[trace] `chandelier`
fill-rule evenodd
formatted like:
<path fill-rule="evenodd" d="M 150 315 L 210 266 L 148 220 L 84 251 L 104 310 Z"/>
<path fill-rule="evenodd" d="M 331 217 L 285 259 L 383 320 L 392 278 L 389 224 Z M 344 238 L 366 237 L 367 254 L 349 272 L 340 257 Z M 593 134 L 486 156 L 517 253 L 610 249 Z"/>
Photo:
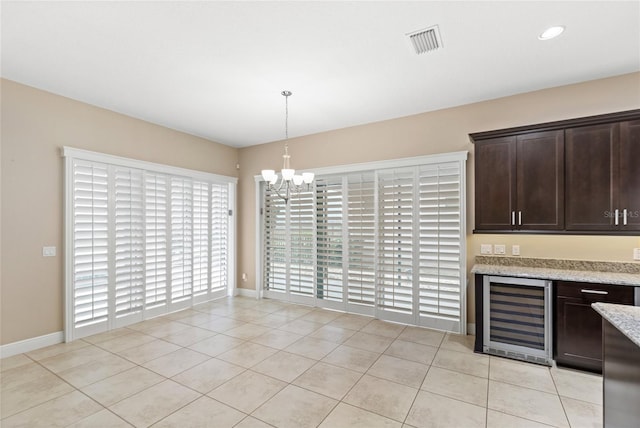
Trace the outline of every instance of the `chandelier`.
<path fill-rule="evenodd" d="M 285 98 L 285 151 L 283 157 L 283 167 L 279 175 L 273 170 L 262 170 L 261 173 L 264 180 L 267 184 L 267 189 L 274 192 L 287 203 L 290 198 L 291 192 L 301 192 L 305 183 L 308 190 L 314 178 L 314 173 L 308 172 L 300 174 L 296 174 L 294 169 L 290 168 L 290 156 L 288 153 L 288 97 L 292 95 L 292 91 L 282 91 L 281 93 Z M 280 177 L 280 183 L 277 184 Z"/>

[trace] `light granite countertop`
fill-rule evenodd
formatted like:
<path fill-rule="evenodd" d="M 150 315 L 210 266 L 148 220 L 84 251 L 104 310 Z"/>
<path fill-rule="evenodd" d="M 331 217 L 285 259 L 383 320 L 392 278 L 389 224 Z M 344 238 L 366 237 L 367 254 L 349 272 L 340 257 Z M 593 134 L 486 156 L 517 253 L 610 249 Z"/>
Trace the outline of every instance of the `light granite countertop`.
<path fill-rule="evenodd" d="M 548 259 L 484 256 L 476 256 L 476 262 L 471 270 L 474 274 L 497 275 L 530 278 L 610 284 L 632 286 L 640 286 L 640 263 L 584 261 Z"/>
<path fill-rule="evenodd" d="M 622 333 L 638 346 L 640 347 L 640 307 L 634 306 L 605 303 L 593 303 L 592 306 L 600 315 L 614 326 Z"/>

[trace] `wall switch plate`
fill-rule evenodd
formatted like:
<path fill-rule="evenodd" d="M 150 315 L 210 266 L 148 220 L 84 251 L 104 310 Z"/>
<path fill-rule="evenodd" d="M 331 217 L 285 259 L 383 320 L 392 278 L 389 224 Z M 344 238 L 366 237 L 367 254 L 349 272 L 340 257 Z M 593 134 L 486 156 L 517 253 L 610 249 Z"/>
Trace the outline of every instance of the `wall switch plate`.
<path fill-rule="evenodd" d="M 42 250 L 42 256 L 45 257 L 52 257 L 56 256 L 56 247 L 54 246 L 44 246 Z"/>
<path fill-rule="evenodd" d="M 636 260 L 640 260 L 640 248 L 634 248 L 633 253 L 633 259 Z"/>
<path fill-rule="evenodd" d="M 491 255 L 492 253 L 492 245 L 490 244 L 481 244 L 481 254 L 486 255 Z"/>
<path fill-rule="evenodd" d="M 495 244 L 494 247 L 494 254 L 500 255 L 504 255 L 506 252 L 506 246 L 503 244 Z"/>
<path fill-rule="evenodd" d="M 520 254 L 520 246 L 518 245 L 512 245 L 512 247 L 511 252 L 513 256 L 519 256 Z"/>

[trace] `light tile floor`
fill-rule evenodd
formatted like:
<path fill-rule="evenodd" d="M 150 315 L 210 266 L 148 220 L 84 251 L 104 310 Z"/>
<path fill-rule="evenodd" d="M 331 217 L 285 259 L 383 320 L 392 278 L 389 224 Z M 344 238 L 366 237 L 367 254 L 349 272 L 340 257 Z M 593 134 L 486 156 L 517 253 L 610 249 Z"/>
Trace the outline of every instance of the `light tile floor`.
<path fill-rule="evenodd" d="M 472 353 L 473 338 L 380 321 L 367 317 L 266 300 L 237 297 L 214 302 L 66 344 L 60 344 L 1 360 L 0 425 L 4 428 L 21 426 L 34 427 L 240 427 L 407 427 L 598 427 L 602 425 L 602 377 L 566 369 L 550 368 Z"/>

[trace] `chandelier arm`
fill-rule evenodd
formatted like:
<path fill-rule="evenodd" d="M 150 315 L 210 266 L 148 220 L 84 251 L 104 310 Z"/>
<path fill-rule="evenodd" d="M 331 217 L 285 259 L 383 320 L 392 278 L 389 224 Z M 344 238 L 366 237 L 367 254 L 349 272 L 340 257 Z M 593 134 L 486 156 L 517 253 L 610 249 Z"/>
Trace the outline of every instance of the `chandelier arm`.
<path fill-rule="evenodd" d="M 290 198 L 289 186 L 286 187 L 287 191 L 285 195 L 283 195 L 280 191 L 282 187 L 282 185 L 277 188 L 271 185 L 269 185 L 270 190 L 275 192 L 278 196 L 279 197 L 285 201 L 285 205 L 287 203 Z"/>

